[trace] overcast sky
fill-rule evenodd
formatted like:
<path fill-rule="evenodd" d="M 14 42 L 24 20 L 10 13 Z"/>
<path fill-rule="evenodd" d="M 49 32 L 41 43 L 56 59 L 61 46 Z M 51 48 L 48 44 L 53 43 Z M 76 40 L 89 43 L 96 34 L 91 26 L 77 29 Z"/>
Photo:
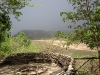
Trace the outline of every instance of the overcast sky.
<path fill-rule="evenodd" d="M 65 11 L 72 11 L 73 9 L 71 5 L 66 1 L 68 0 L 32 0 L 31 3 L 32 4 L 39 4 L 42 6 L 38 7 L 27 7 L 21 10 L 21 11 L 23 14 L 19 19 L 22 21 L 18 21 L 13 17 L 11 17 L 11 20 L 13 25 L 12 28 L 13 26 L 12 30 L 12 34 L 14 34 L 21 30 L 45 30 L 49 31 L 54 30 L 52 31 L 57 30 L 55 31 L 59 30 L 63 31 L 62 30 L 70 31 L 69 30 L 67 27 L 68 23 L 66 22 L 65 24 L 62 20 L 62 17 L 60 16 L 60 12 Z"/>

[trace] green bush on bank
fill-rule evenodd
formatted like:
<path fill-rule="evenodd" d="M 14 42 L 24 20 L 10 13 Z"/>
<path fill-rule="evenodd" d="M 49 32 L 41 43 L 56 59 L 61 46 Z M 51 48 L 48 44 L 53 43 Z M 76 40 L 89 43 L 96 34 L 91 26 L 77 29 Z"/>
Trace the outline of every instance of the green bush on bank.
<path fill-rule="evenodd" d="M 39 50 L 39 46 L 38 46 L 31 42 L 31 40 L 27 38 L 25 34 L 22 32 L 15 37 L 8 37 L 10 38 L 6 37 L 5 42 L 2 42 L 0 48 L 0 59 L 2 59 L 11 54 L 15 53 L 28 52 L 37 52 L 35 51 Z"/>

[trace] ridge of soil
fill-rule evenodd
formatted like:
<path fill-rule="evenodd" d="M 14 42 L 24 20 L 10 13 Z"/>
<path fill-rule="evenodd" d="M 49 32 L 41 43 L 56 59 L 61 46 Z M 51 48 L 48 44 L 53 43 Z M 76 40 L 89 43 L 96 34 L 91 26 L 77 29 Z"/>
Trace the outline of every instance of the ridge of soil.
<path fill-rule="evenodd" d="M 22 53 L 12 54 L 5 58 L 0 64 L 0 75 L 9 75 L 7 74 L 12 75 L 42 75 L 42 72 L 43 74 L 44 75 L 54 75 L 63 71 L 67 71 L 68 67 L 70 64 L 71 63 L 73 62 L 73 59 L 69 56 L 57 53 L 44 53 L 38 52 L 40 53 Z M 54 67 L 50 66 L 53 64 L 51 63 L 55 63 L 57 65 Z M 57 69 L 55 70 L 52 70 L 53 71 L 49 70 L 50 69 L 54 69 L 52 68 Z M 46 67 L 47 65 L 45 64 L 51 64 L 47 67 Z M 54 74 L 52 73 L 55 71 L 56 71 L 56 73 L 56 74 Z M 48 73 L 49 73 L 48 71 L 51 71 L 50 74 L 47 74 Z M 60 72 L 58 71 L 57 70 L 61 70 L 60 71 Z M 45 74 L 44 73 L 46 72 L 48 72 Z M 44 63 L 44 67 L 43 65 Z"/>

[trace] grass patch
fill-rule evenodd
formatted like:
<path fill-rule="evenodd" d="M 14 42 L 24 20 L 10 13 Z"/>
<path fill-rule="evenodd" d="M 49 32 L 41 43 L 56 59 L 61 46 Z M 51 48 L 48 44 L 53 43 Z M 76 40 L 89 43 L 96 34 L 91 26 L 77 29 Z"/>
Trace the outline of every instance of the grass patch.
<path fill-rule="evenodd" d="M 95 53 L 92 55 L 91 55 L 87 54 L 89 55 L 84 55 L 73 53 L 68 53 L 68 55 L 74 58 L 78 58 L 87 57 L 98 57 L 98 55 L 99 54 Z"/>

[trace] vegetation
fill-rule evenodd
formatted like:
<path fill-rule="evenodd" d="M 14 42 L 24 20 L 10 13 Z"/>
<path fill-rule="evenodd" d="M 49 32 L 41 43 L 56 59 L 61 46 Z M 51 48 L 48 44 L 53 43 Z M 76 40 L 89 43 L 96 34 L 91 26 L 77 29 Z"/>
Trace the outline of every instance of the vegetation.
<path fill-rule="evenodd" d="M 69 34 L 65 34 L 63 37 L 67 35 L 66 43 L 68 46 L 74 43 L 83 43 L 85 44 L 92 49 L 95 48 L 97 49 L 99 57 L 99 65 L 100 63 L 100 48 L 99 50 L 100 46 L 100 6 L 99 8 L 100 4 L 100 1 L 98 0 L 93 0 L 95 1 L 91 0 L 67 0 L 71 5 L 72 3 L 73 9 L 74 7 L 75 12 L 61 12 L 60 15 L 63 16 L 63 19 L 64 23 L 67 19 L 67 21 L 71 21 L 71 25 L 68 26 L 68 28 L 74 28 L 74 32 Z M 79 20 L 80 22 L 81 20 L 82 24 L 78 25 Z M 99 71 L 100 73 L 100 69 L 99 67 Z"/>
<path fill-rule="evenodd" d="M 11 38 L 6 37 L 5 40 L 6 41 L 1 43 L 0 52 L 0 59 L 2 59 L 11 54 L 14 53 L 28 52 L 35 52 L 39 50 L 40 48 L 41 50 L 41 47 L 36 45 L 37 44 L 32 43 L 30 39 L 27 39 L 26 35 L 22 32 L 20 34 L 15 37 L 9 37 Z"/>
<path fill-rule="evenodd" d="M 37 6 L 35 5 L 30 4 L 27 0 L 1 0 L 0 3 L 0 45 L 1 43 L 1 42 L 5 41 L 7 35 L 8 37 L 10 34 L 11 33 L 6 33 L 10 31 L 12 23 L 10 19 L 10 15 L 14 15 L 17 20 L 19 21 L 18 16 L 19 18 L 22 14 L 19 10 L 26 7 L 27 6 Z M 30 0 L 30 1 L 31 1 L 32 0 Z"/>
<path fill-rule="evenodd" d="M 27 1 L 29 0 L 1 0 L 0 3 L 0 58 L 4 57 L 12 53 L 19 52 L 21 52 L 23 49 L 25 53 L 27 50 L 27 48 L 29 48 L 31 44 L 30 40 L 28 40 L 24 33 L 20 33 L 19 35 L 15 37 L 11 37 L 10 35 L 10 31 L 12 27 L 12 23 L 10 17 L 10 15 L 14 15 L 15 18 L 19 21 L 20 21 L 19 18 L 22 14 L 20 10 L 21 9 L 25 8 L 27 6 L 33 6 L 31 7 L 40 6 L 38 5 L 33 5 L 28 2 L 32 0 Z M 33 49 L 33 45 L 31 48 Z"/>
<path fill-rule="evenodd" d="M 75 32 L 69 34 L 65 34 L 61 32 L 57 31 L 59 32 L 56 33 L 61 35 L 57 35 L 55 36 L 60 36 L 60 38 L 62 38 L 66 39 L 67 43 L 65 44 L 69 45 L 77 42 L 81 42 L 87 44 L 91 49 L 96 47 L 98 49 L 98 53 L 99 52 L 100 40 L 100 25 L 99 27 L 100 21 L 100 7 L 97 7 L 100 5 L 98 0 L 92 2 L 91 0 L 78 0 L 74 1 L 72 0 L 68 0 L 74 7 L 77 12 L 61 12 L 60 14 L 62 17 L 64 13 L 65 14 L 63 18 L 64 23 L 67 20 L 71 20 L 74 24 L 81 20 L 83 21 L 84 19 L 84 23 L 75 27 Z M 10 15 L 14 15 L 17 20 L 19 21 L 18 16 L 19 18 L 22 14 L 19 10 L 27 6 L 32 6 L 34 5 L 30 5 L 30 3 L 25 0 L 1 0 L 0 3 L 0 60 L 4 58 L 10 54 L 14 53 L 27 52 L 34 52 L 41 49 L 41 47 L 32 43 L 31 42 L 26 36 L 23 32 L 22 32 L 14 37 L 11 37 L 9 32 L 12 26 L 12 23 L 10 19 Z M 38 36 L 38 33 L 37 36 L 37 37 L 41 36 L 45 36 L 42 32 L 41 35 Z M 50 35 L 47 36 L 48 33 L 43 32 L 46 34 L 46 37 L 52 36 Z M 67 26 L 70 28 L 72 28 L 72 25 Z M 78 55 L 76 55 L 76 57 L 81 57 Z M 48 48 L 49 51 L 50 47 L 50 45 Z M 39 33 L 41 32 L 40 30 Z M 29 36 L 31 35 L 30 33 Z M 32 35 L 31 37 L 33 38 Z"/>
<path fill-rule="evenodd" d="M 76 41 L 81 42 L 79 43 L 84 43 L 89 47 L 92 49 L 96 47 L 98 49 L 99 49 L 100 43 L 100 25 L 99 27 L 100 23 L 99 19 L 100 15 L 100 6 L 99 8 L 100 2 L 97 0 L 96 1 L 84 0 L 85 1 L 80 0 L 76 1 L 68 0 L 70 4 L 71 3 L 74 7 L 74 10 L 75 8 L 77 12 L 61 12 L 60 14 L 62 17 L 64 13 L 65 14 L 63 18 L 64 23 L 67 19 L 68 20 L 73 21 L 71 22 L 75 24 L 74 25 L 70 25 L 67 27 L 71 28 L 74 27 L 74 32 L 72 33 L 67 34 L 63 34 L 63 37 L 67 36 L 67 44 L 70 45 L 74 43 L 76 43 Z M 77 25 L 77 24 L 79 21 L 83 21 L 84 22 L 80 25 Z M 57 33 L 60 34 L 61 37 L 62 35 L 61 33 Z"/>
<path fill-rule="evenodd" d="M 32 40 L 34 40 L 47 39 L 52 38 L 54 35 L 55 31 L 50 31 L 38 30 L 22 30 L 21 32 L 24 32 L 27 37 Z M 20 32 L 18 32 L 18 33 L 13 36 L 15 36 L 19 34 Z"/>

